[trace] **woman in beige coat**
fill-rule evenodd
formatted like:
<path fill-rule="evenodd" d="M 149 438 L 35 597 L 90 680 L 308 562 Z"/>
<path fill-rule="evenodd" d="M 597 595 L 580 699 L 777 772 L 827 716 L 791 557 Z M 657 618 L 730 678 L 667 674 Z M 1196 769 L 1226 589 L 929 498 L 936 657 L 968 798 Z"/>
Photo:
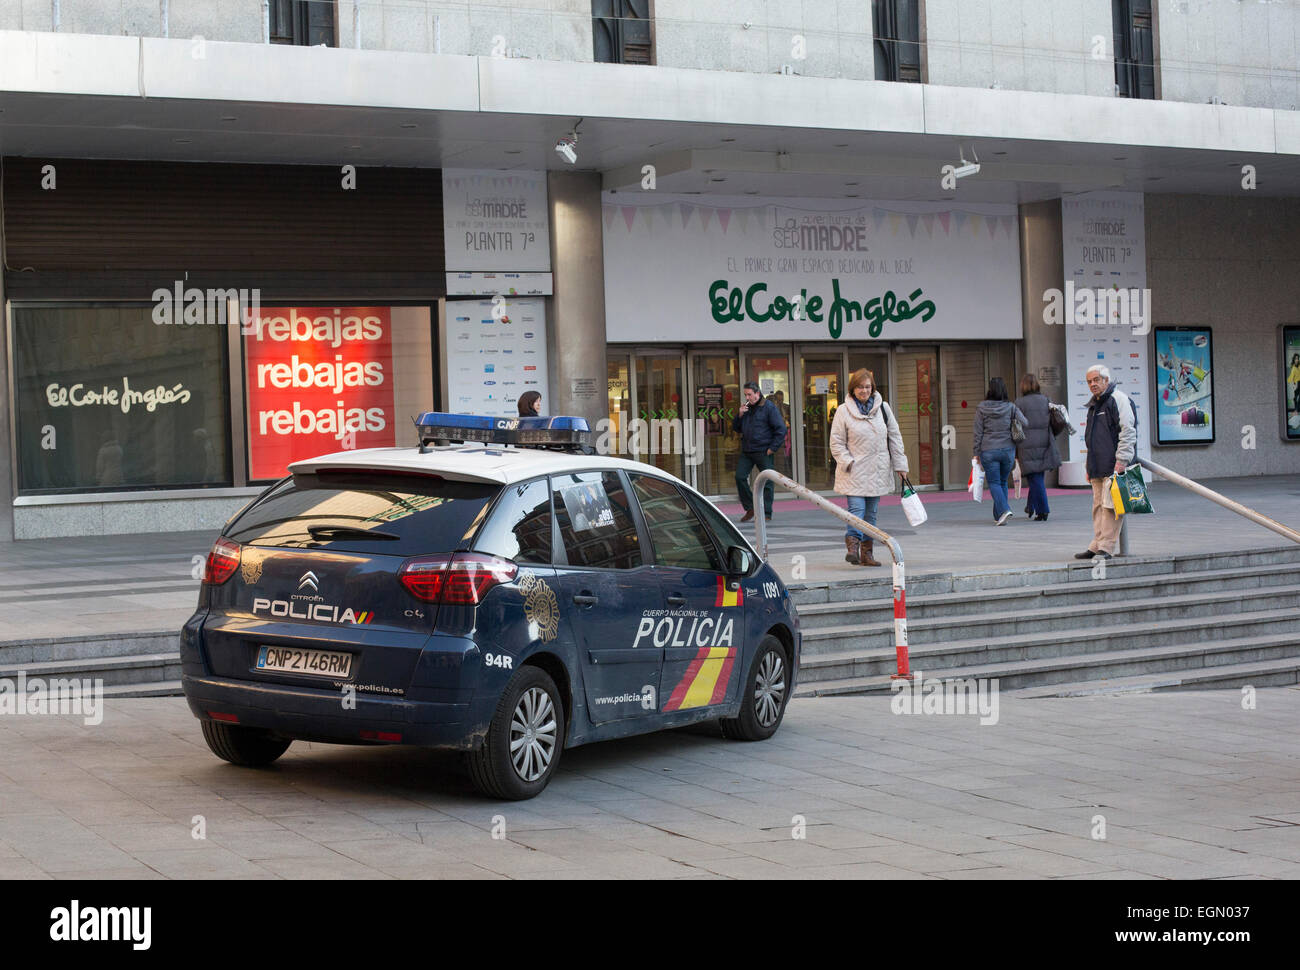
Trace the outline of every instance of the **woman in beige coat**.
<path fill-rule="evenodd" d="M 860 369 L 851 375 L 848 386 L 849 399 L 836 410 L 831 430 L 831 450 L 836 463 L 835 490 L 848 498 L 848 511 L 875 526 L 879 497 L 893 492 L 895 472 L 902 478 L 909 469 L 899 426 L 888 406 L 874 389 L 874 375 L 868 369 Z M 849 525 L 845 537 L 847 562 L 869 566 L 881 565 L 872 556 L 874 540 Z"/>

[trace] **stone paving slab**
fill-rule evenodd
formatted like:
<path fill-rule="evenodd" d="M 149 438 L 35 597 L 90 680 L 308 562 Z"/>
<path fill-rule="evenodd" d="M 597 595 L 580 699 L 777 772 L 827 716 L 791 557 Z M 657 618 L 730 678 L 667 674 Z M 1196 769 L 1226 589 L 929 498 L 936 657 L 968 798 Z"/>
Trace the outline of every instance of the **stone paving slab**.
<path fill-rule="evenodd" d="M 1236 691 L 1043 699 L 1004 697 L 998 724 L 981 726 L 975 716 L 893 715 L 887 697 L 795 699 L 776 738 L 757 744 L 729 742 L 698 731 L 674 731 L 570 750 L 549 790 L 527 803 L 502 803 L 475 796 L 455 756 L 416 749 L 297 744 L 269 770 L 236 769 L 210 755 L 182 698 L 110 699 L 102 725 L 88 727 L 75 717 L 0 716 L 0 878 L 334 879 L 767 878 L 794 879 L 1300 879 L 1300 748 L 1300 688 L 1262 688 L 1248 711 Z M 207 838 L 193 838 L 195 816 L 202 816 Z M 1099 815 L 1106 825 L 1105 838 L 1093 838 Z"/>

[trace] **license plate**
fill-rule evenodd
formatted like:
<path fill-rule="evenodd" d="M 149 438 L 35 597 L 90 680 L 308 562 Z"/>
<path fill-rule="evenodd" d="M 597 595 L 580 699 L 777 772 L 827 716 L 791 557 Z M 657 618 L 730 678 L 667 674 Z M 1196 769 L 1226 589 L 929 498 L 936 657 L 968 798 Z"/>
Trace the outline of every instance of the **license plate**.
<path fill-rule="evenodd" d="M 259 670 L 285 672 L 306 675 L 345 679 L 350 677 L 353 654 L 341 652 L 312 649 L 269 646 L 260 646 L 255 667 Z"/>

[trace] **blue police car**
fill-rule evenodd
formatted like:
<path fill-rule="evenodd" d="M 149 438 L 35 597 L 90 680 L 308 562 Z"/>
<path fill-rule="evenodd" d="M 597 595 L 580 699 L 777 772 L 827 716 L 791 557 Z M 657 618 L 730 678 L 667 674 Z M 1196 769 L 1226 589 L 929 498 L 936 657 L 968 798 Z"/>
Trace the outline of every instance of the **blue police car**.
<path fill-rule="evenodd" d="M 227 524 L 209 553 L 197 610 L 181 631 L 182 687 L 212 752 L 237 765 L 269 765 L 296 740 L 364 744 L 401 743 L 463 750 L 476 788 L 493 798 L 534 797 L 551 781 L 564 748 L 714 719 L 729 738 L 761 741 L 776 732 L 795 683 L 800 653 L 799 617 L 781 580 L 723 514 L 687 485 L 651 465 L 582 453 L 583 418 L 498 418 L 430 412 L 419 418 L 420 447 L 347 451 L 300 462 Z"/>

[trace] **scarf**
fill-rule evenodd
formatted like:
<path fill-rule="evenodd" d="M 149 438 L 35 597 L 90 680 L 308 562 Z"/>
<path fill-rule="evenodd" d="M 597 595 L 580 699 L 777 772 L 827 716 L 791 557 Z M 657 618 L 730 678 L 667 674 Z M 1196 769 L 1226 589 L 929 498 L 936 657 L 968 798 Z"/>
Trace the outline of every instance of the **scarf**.
<path fill-rule="evenodd" d="M 875 403 L 877 399 L 877 395 L 873 392 L 868 398 L 866 402 L 859 401 L 855 396 L 852 397 L 853 403 L 856 404 L 860 413 L 865 416 L 870 416 L 875 407 Z"/>

